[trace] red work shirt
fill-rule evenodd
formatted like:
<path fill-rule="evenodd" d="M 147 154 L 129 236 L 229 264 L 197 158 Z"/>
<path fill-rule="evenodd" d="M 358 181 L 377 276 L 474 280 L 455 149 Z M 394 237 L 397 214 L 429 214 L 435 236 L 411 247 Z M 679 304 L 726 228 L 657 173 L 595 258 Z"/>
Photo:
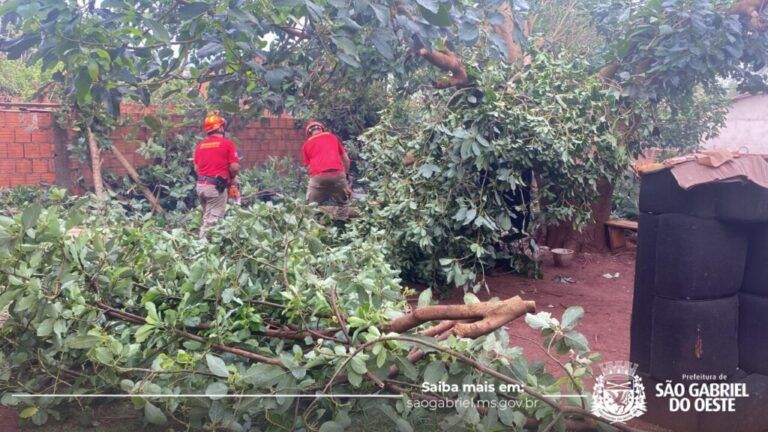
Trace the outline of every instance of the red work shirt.
<path fill-rule="evenodd" d="M 309 167 L 309 174 L 312 176 L 332 170 L 344 171 L 342 157 L 347 154 L 340 140 L 333 134 L 329 132 L 323 132 L 312 136 L 306 140 L 302 147 L 303 159 L 303 164 Z"/>
<path fill-rule="evenodd" d="M 229 165 L 240 161 L 236 148 L 233 142 L 228 139 L 221 136 L 211 135 L 202 140 L 196 147 L 194 155 L 194 162 L 196 169 L 198 175 L 212 177 L 221 176 L 228 180 L 230 179 L 230 174 Z"/>

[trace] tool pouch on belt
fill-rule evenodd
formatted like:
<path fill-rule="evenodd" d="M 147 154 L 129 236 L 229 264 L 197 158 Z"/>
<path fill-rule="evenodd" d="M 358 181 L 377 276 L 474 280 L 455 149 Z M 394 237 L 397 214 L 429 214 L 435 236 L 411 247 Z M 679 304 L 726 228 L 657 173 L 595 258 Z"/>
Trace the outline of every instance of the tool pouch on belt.
<path fill-rule="evenodd" d="M 215 186 L 216 189 L 219 193 L 223 193 L 227 189 L 229 185 L 227 180 L 223 177 L 219 176 L 216 177 Z"/>

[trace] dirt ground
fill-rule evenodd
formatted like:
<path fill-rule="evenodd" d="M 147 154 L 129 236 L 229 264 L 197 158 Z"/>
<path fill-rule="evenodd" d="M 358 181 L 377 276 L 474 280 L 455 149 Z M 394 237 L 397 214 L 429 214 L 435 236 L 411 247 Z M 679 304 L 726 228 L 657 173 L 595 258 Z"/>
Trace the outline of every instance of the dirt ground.
<path fill-rule="evenodd" d="M 588 339 L 590 350 L 601 353 L 601 361 L 629 360 L 630 327 L 636 258 L 634 249 L 612 254 L 579 254 L 567 268 L 555 267 L 551 255 L 545 254 L 543 258 L 543 279 L 535 280 L 514 275 L 488 276 L 490 295 L 481 292 L 480 299 L 485 300 L 491 297 L 507 298 L 519 294 L 523 299 L 536 301 L 538 311 L 547 311 L 559 319 L 569 306 L 582 306 L 585 311 L 584 317 L 576 328 Z M 528 360 L 544 360 L 548 370 L 556 376 L 562 375 L 558 366 L 544 354 L 538 331 L 532 329 L 521 318 L 508 325 L 510 343 L 521 346 Z M 670 432 L 663 428 L 635 419 L 627 424 L 644 432 Z M 602 275 L 616 276 L 618 272 L 618 277 L 607 278 Z M 587 384 L 590 389 L 592 383 L 587 379 Z"/>
<path fill-rule="evenodd" d="M 616 254 L 579 254 L 567 268 L 555 267 L 551 257 L 545 254 L 543 262 L 544 279 L 535 280 L 513 275 L 488 277 L 491 295 L 503 298 L 519 295 L 525 300 L 536 301 L 538 311 L 547 311 L 559 319 L 569 306 L 582 306 L 586 314 L 576 329 L 586 336 L 591 350 L 601 353 L 603 361 L 629 360 L 630 320 L 633 294 L 635 255 L 633 250 Z M 548 359 L 539 347 L 541 339 L 537 331 L 533 330 L 522 320 L 517 320 L 509 326 L 510 342 L 522 346 L 528 359 L 543 360 Z M 618 277 L 610 279 L 602 276 L 608 274 L 615 276 L 618 272 Z M 487 294 L 480 299 L 488 298 Z M 535 343 L 526 339 L 534 339 Z"/>

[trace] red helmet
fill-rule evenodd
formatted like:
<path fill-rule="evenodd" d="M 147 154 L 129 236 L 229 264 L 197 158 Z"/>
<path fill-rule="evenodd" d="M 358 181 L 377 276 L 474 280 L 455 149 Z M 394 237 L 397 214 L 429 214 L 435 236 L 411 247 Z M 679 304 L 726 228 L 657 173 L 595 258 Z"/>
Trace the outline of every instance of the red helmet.
<path fill-rule="evenodd" d="M 203 123 L 203 128 L 205 133 L 208 134 L 216 131 L 221 128 L 225 128 L 227 123 L 225 119 L 220 116 L 215 114 L 211 114 L 206 117 Z"/>
<path fill-rule="evenodd" d="M 306 137 L 310 137 L 313 130 L 317 128 L 322 129 L 320 130 L 325 131 L 325 126 L 321 123 L 317 121 L 310 121 L 305 127 L 305 135 Z"/>

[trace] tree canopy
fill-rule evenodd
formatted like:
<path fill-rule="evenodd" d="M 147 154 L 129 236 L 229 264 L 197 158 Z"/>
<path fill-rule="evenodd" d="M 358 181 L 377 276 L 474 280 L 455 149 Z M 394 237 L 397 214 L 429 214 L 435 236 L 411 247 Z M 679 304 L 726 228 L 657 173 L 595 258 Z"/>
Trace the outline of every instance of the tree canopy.
<path fill-rule="evenodd" d="M 608 43 L 597 52 L 593 64 L 602 77 L 616 82 L 622 95 L 632 98 L 649 99 L 684 93 L 697 84 L 713 84 L 718 76 L 738 79 L 745 89 L 757 89 L 765 84 L 759 72 L 768 59 L 761 1 L 683 0 L 593 0 L 582 5 L 552 0 L 527 1 L 379 0 L 184 1 L 173 0 L 35 1 L 7 0 L 1 7 L 5 22 L 15 24 L 21 33 L 0 46 L 13 59 L 34 48 L 30 61 L 42 60 L 43 69 L 62 67 L 55 77 L 80 106 L 95 100 L 116 115 L 121 100 L 131 98 L 148 104 L 152 90 L 172 78 L 211 83 L 211 102 L 232 113 L 243 107 L 257 113 L 266 107 L 276 112 L 304 107 L 313 86 L 323 86 L 337 74 L 350 73 L 370 79 L 396 77 L 396 86 L 411 87 L 430 77 L 437 88 L 467 85 L 489 60 L 524 63 L 529 48 L 563 34 L 550 24 L 537 26 L 537 18 L 548 9 L 586 8 L 592 15 L 592 24 Z M 443 73 L 413 74 L 427 63 Z"/>

